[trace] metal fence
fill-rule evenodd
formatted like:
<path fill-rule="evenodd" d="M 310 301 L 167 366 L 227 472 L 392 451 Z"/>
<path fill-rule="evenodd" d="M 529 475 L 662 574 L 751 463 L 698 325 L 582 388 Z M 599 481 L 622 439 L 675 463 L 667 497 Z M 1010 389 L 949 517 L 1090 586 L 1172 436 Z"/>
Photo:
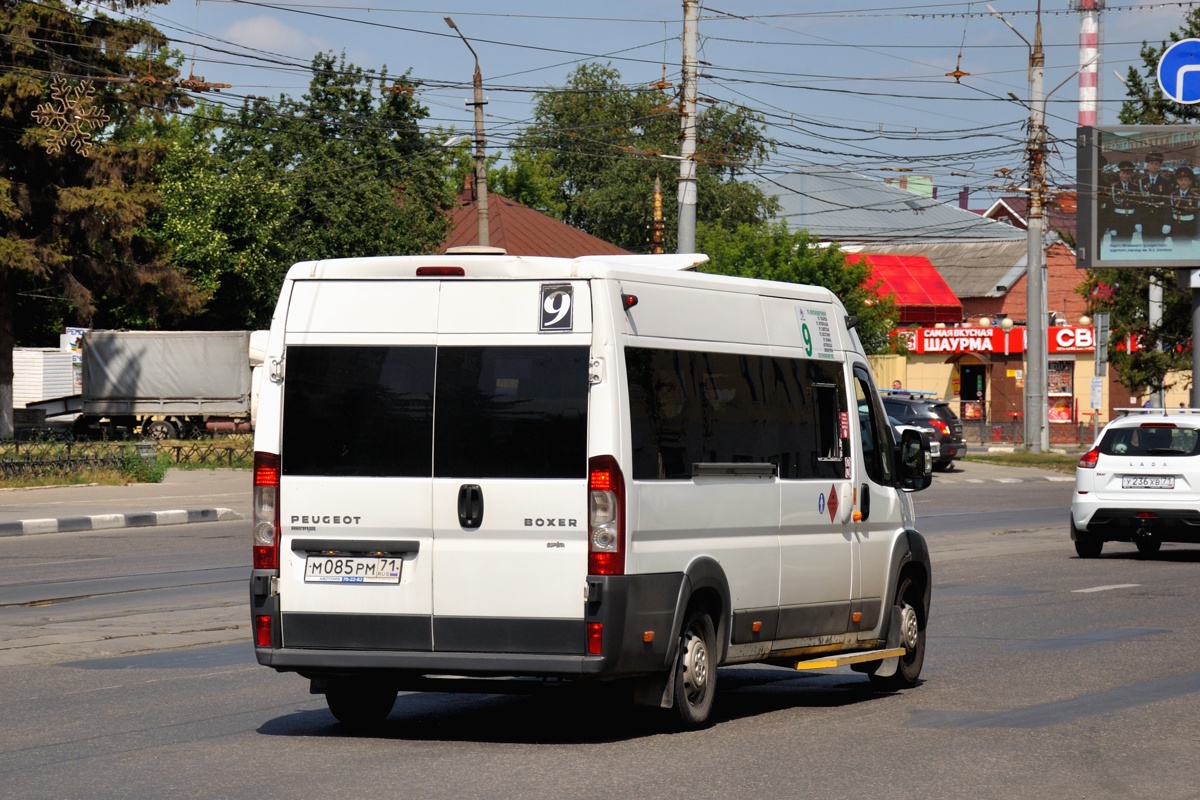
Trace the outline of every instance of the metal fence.
<path fill-rule="evenodd" d="M 1002 420 L 961 420 L 964 437 L 968 443 L 985 446 L 1024 445 L 1024 423 L 1021 417 Z M 1049 427 L 1049 441 L 1052 446 L 1077 447 L 1090 447 L 1094 436 L 1093 425 L 1089 422 L 1066 422 L 1062 423 L 1051 423 Z"/>
<path fill-rule="evenodd" d="M 121 441 L 67 441 L 49 439 L 32 441 L 0 440 L 0 477 L 27 477 L 66 476 L 89 470 L 121 470 L 123 461 L 132 455 L 153 461 L 166 459 L 171 464 L 194 466 L 251 467 L 253 460 L 253 442 L 251 436 L 232 436 L 206 442 L 166 443 Z"/>

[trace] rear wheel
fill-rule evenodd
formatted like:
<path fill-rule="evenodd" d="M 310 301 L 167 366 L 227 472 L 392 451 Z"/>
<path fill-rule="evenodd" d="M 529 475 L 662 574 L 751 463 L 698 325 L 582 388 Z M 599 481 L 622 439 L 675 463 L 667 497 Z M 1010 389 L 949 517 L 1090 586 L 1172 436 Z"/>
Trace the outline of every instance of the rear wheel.
<path fill-rule="evenodd" d="M 713 704 L 717 675 L 716 635 L 712 619 L 707 612 L 699 609 L 691 609 L 686 617 L 680 641 L 680 652 L 674 682 L 674 703 L 684 727 L 702 727 L 708 720 Z"/>
<path fill-rule="evenodd" d="M 1103 540 L 1089 538 L 1086 532 L 1080 530 L 1076 527 L 1072 518 L 1070 523 L 1071 534 L 1077 554 L 1081 558 L 1099 558 L 1103 547 Z"/>
<path fill-rule="evenodd" d="M 146 423 L 143 427 L 143 435 L 155 440 L 173 439 L 176 435 L 176 431 L 175 427 L 171 422 L 164 420 L 157 420 Z"/>
<path fill-rule="evenodd" d="M 1147 537 L 1139 538 L 1134 542 L 1140 555 L 1150 556 L 1159 552 L 1162 543 L 1159 539 Z"/>
<path fill-rule="evenodd" d="M 326 692 L 326 701 L 330 711 L 338 721 L 348 726 L 361 728 L 377 725 L 387 718 L 393 708 L 397 695 L 397 689 L 381 684 L 365 681 L 342 680 L 330 685 Z"/>
<path fill-rule="evenodd" d="M 926 638 L 926 625 L 923 616 L 923 593 L 920 585 L 906 574 L 901 579 L 896 591 L 894 605 L 899 608 L 900 641 L 906 649 L 905 655 L 900 657 L 896 672 L 888 677 L 870 673 L 870 680 L 877 688 L 890 691 L 911 688 L 916 684 L 923 666 Z"/>

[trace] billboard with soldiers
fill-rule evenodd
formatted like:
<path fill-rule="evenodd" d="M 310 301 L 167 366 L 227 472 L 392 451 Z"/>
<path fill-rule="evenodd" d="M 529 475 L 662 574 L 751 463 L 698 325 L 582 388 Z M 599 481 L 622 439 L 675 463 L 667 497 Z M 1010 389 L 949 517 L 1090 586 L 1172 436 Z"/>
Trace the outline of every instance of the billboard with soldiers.
<path fill-rule="evenodd" d="M 1078 130 L 1077 166 L 1078 170 L 1077 265 L 1082 268 L 1116 267 L 1200 268 L 1200 128 L 1188 125 L 1085 127 Z"/>

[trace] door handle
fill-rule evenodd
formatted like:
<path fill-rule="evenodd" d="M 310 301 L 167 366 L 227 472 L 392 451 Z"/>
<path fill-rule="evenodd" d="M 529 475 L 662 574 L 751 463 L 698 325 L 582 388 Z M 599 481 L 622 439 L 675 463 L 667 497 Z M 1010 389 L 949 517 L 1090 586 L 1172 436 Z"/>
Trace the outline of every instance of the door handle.
<path fill-rule="evenodd" d="M 476 529 L 480 527 L 483 516 L 484 505 L 482 489 L 479 485 L 471 484 L 465 484 L 460 487 L 458 498 L 458 513 L 461 526 L 466 529 Z"/>

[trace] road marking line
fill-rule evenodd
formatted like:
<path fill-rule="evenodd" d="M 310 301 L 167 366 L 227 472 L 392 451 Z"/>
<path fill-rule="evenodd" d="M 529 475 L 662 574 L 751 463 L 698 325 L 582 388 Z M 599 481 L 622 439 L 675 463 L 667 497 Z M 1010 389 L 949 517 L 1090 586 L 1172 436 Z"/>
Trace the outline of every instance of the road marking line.
<path fill-rule="evenodd" d="M 986 482 L 981 479 L 974 479 L 968 478 L 963 480 L 965 481 L 963 482 L 979 484 Z"/>
<path fill-rule="evenodd" d="M 1012 484 L 1021 483 L 1024 481 L 1022 479 L 1008 478 L 996 478 L 995 481 L 1006 484 Z"/>
<path fill-rule="evenodd" d="M 1139 587 L 1141 584 L 1118 584 L 1116 585 L 1107 585 L 1094 587 L 1083 589 L 1071 590 L 1075 593 L 1092 593 L 1118 589 L 1131 588 Z"/>

